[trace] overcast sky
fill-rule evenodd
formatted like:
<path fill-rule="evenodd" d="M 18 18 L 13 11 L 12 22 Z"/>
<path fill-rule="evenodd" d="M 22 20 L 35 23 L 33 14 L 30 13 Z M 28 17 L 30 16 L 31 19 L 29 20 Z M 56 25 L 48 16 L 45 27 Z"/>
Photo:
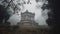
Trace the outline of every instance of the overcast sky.
<path fill-rule="evenodd" d="M 42 9 L 41 8 L 44 2 L 38 1 L 40 2 L 36 2 L 36 0 L 30 0 L 31 4 L 26 4 L 22 5 L 24 6 L 24 9 L 20 12 L 25 12 L 27 10 L 30 12 L 35 13 L 35 20 L 38 24 L 39 22 L 39 25 L 47 25 L 45 21 L 48 16 L 46 15 L 45 14 L 45 19 L 42 15 Z M 11 16 L 9 20 L 14 26 L 15 23 L 16 25 L 18 21 L 19 23 L 21 19 L 19 18 L 22 17 L 16 14 L 15 14 Z M 47 11 L 46 9 L 44 13 L 47 13 Z M 41 6 L 39 7 L 37 9 L 37 6 Z M 24 1 L 27 2 L 29 0 Z M 15 1 L 15 3 L 16 3 L 16 2 Z"/>

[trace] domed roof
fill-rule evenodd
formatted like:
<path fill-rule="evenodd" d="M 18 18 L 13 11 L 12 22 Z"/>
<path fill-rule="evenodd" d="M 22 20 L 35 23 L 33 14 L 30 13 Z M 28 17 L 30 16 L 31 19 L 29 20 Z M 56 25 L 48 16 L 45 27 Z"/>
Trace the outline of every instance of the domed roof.
<path fill-rule="evenodd" d="M 30 14 L 35 15 L 35 13 L 30 12 L 27 10 L 23 13 L 21 14 Z"/>

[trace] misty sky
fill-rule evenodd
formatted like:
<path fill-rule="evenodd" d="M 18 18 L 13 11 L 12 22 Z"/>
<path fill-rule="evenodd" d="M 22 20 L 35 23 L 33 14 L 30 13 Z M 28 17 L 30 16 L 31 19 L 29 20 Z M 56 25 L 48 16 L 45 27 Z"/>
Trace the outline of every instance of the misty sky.
<path fill-rule="evenodd" d="M 44 2 L 41 1 L 37 2 L 34 0 L 30 0 L 31 4 L 26 4 L 22 5 L 25 7 L 23 8 L 22 6 L 22 10 L 19 12 L 25 12 L 27 10 L 30 12 L 35 13 L 35 20 L 38 24 L 39 22 L 39 25 L 47 25 L 45 21 L 47 17 L 48 17 L 46 13 L 47 13 L 48 10 L 46 10 L 44 11 L 45 15 L 43 18 L 42 13 L 42 9 L 41 8 Z M 16 24 L 18 23 L 16 22 L 20 22 L 21 18 L 22 17 L 16 14 L 15 14 L 13 15 L 12 15 L 8 21 L 12 23 L 13 25 Z M 27 2 L 29 0 L 24 1 Z M 17 4 L 16 0 L 15 3 Z M 41 7 L 38 7 L 39 6 Z"/>

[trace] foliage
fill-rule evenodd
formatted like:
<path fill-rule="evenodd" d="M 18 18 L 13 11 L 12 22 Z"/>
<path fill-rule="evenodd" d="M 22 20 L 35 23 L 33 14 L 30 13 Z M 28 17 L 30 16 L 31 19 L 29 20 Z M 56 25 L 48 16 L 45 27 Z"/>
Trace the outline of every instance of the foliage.
<path fill-rule="evenodd" d="M 20 10 L 18 6 L 19 5 L 14 3 L 15 0 L 0 0 L 0 23 L 7 23 L 7 21 L 11 15 L 16 14 L 14 13 L 18 11 L 16 10 Z M 3 9 L 3 10 L 2 11 L 2 9 Z M 12 10 L 11 11 L 11 9 L 12 9 Z"/>
<path fill-rule="evenodd" d="M 60 12 L 59 7 L 59 3 L 58 5 L 59 1 L 55 0 L 47 0 L 49 5 L 48 4 L 49 7 L 48 8 L 52 10 L 49 12 L 48 13 L 48 19 L 46 20 L 47 24 L 51 27 L 51 32 L 54 34 L 60 33 L 59 32 L 60 28 L 59 30 L 60 24 L 60 20 L 59 22 L 60 17 L 59 14 L 60 16 L 59 10 Z M 45 9 L 46 9 L 46 8 L 45 7 Z"/>
<path fill-rule="evenodd" d="M 1 5 L 0 6 L 0 24 L 3 23 L 4 18 L 5 20 L 5 24 L 9 18 L 9 16 L 10 16 L 5 8 Z M 2 9 L 3 9 L 3 10 L 2 11 Z"/>

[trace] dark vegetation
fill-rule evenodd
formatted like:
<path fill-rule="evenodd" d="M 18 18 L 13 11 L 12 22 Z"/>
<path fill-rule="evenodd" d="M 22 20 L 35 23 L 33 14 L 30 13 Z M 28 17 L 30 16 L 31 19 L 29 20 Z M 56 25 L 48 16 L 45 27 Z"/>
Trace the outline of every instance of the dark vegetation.
<path fill-rule="evenodd" d="M 2 0 L 4 1 L 0 0 L 2 1 L 0 5 L 0 24 L 10 24 L 8 21 L 9 17 L 11 16 L 8 11 L 7 11 L 10 6 L 10 4 L 12 1 L 13 0 L 8 1 L 10 0 Z M 9 4 L 5 6 L 4 3 L 4 2 L 7 3 Z M 2 4 L 4 5 L 1 5 Z M 6 6 L 7 6 L 7 7 L 6 8 Z"/>
<path fill-rule="evenodd" d="M 60 7 L 59 9 L 60 4 L 59 6 L 59 0 L 48 0 L 49 4 L 48 6 L 50 7 L 47 7 L 51 9 L 51 12 L 48 13 L 48 17 L 49 17 L 46 21 L 49 26 L 51 27 L 51 30 L 49 30 L 53 33 L 51 34 L 55 34 L 59 33 L 60 34 L 59 30 L 60 32 L 60 9 L 59 11 Z M 52 11 L 53 14 L 51 14 Z M 50 18 L 51 17 L 53 18 Z"/>
<path fill-rule="evenodd" d="M 0 5 L 0 24 L 2 24 L 4 19 L 5 23 L 9 23 L 6 21 L 8 20 L 10 16 L 7 11 L 8 10 L 3 7 L 5 6 Z"/>

